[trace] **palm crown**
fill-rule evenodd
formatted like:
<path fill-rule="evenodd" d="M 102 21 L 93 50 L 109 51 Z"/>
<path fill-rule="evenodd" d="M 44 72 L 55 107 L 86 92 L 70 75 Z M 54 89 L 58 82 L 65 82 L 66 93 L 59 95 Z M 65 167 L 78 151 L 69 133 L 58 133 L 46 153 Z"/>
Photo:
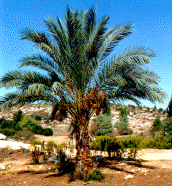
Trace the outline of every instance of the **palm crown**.
<path fill-rule="evenodd" d="M 13 87 L 17 88 L 16 92 L 8 94 L 0 100 L 3 108 L 10 107 L 19 104 L 41 100 L 58 105 L 62 102 L 69 105 L 75 105 L 79 94 L 85 95 L 90 92 L 93 87 L 97 91 L 105 91 L 106 95 L 106 100 L 129 99 L 138 103 L 140 98 L 147 99 L 153 102 L 157 100 L 162 102 L 163 94 L 157 86 L 157 77 L 154 73 L 147 70 L 144 65 L 150 62 L 150 58 L 154 56 L 153 52 L 145 48 L 130 48 L 118 55 L 109 56 L 119 41 L 132 33 L 132 24 L 121 25 L 108 30 L 106 26 L 109 17 L 105 17 L 97 23 L 96 22 L 95 10 L 91 9 L 83 13 L 78 11 L 73 12 L 67 7 L 66 20 L 65 24 L 63 24 L 58 17 L 56 23 L 49 18 L 44 23 L 52 37 L 50 39 L 45 33 L 39 32 L 35 32 L 29 29 L 22 31 L 21 39 L 25 39 L 29 40 L 35 44 L 37 48 L 43 51 L 46 55 L 35 54 L 21 58 L 20 67 L 29 66 L 33 66 L 44 70 L 48 73 L 44 75 L 39 72 L 18 70 L 6 73 L 1 79 L 1 87 L 5 87 L 7 89 Z"/>

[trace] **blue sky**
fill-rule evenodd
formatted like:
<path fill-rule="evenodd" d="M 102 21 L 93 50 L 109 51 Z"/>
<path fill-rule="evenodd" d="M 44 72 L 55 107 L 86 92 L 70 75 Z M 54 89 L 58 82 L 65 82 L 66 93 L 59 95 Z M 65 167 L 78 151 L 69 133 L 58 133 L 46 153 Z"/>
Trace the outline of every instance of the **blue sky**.
<path fill-rule="evenodd" d="M 17 69 L 18 61 L 22 56 L 36 52 L 33 43 L 20 40 L 20 31 L 25 28 L 29 28 L 40 31 L 46 31 L 46 30 L 42 21 L 46 19 L 49 16 L 55 19 L 57 15 L 63 22 L 67 5 L 72 9 L 79 9 L 86 10 L 94 6 L 97 10 L 97 18 L 99 19 L 105 15 L 110 16 L 108 27 L 110 28 L 123 23 L 131 22 L 135 25 L 133 34 L 129 36 L 119 43 L 115 50 L 117 52 L 130 46 L 144 46 L 150 48 L 156 53 L 156 57 L 152 61 L 148 68 L 158 74 L 160 78 L 159 86 L 167 93 L 167 98 L 164 102 L 164 104 L 155 104 L 159 108 L 166 108 L 172 95 L 172 0 L 96 0 L 32 0 L 0 0 L 0 77 L 6 72 Z M 142 101 L 142 105 L 153 107 L 154 105 L 147 101 Z M 0 89 L 0 96 L 4 95 L 6 91 L 4 89 Z"/>

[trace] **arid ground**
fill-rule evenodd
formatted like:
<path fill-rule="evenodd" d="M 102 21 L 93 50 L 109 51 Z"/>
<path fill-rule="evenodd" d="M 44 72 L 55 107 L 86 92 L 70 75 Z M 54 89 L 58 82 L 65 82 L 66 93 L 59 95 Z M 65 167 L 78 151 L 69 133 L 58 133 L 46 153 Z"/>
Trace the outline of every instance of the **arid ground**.
<path fill-rule="evenodd" d="M 0 148 L 0 186 L 16 186 L 20 185 L 25 186 L 62 186 L 71 185 L 78 186 L 82 185 L 101 186 L 110 186 L 108 185 L 117 186 L 147 186 L 151 185 L 162 186 L 172 186 L 172 150 L 163 150 L 149 149 L 145 149 L 139 152 L 139 157 L 143 159 L 140 163 L 135 161 L 108 161 L 101 167 L 101 171 L 105 174 L 105 179 L 100 182 L 89 182 L 87 183 L 77 180 L 73 182 L 69 182 L 70 178 L 70 174 L 66 174 L 62 176 L 59 176 L 54 164 L 41 163 L 39 164 L 33 164 L 31 158 L 30 153 L 22 150 L 11 150 L 8 148 Z M 44 138 L 37 136 L 42 140 L 54 140 L 55 142 L 59 142 L 66 141 L 68 137 L 63 137 L 63 141 L 61 137 L 50 137 L 53 139 Z"/>

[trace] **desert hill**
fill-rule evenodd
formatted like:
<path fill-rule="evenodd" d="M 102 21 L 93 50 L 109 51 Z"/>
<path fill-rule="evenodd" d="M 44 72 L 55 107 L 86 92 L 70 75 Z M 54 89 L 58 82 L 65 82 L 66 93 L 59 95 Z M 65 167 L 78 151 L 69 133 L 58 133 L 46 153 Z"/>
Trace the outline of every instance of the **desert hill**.
<path fill-rule="evenodd" d="M 161 109 L 156 109 L 156 107 L 152 108 L 146 107 L 136 107 L 131 105 L 127 105 L 129 106 L 126 106 L 128 112 L 128 116 L 129 126 L 133 131 L 134 134 L 145 133 L 147 133 L 150 129 L 156 117 L 160 116 L 163 121 L 166 117 L 166 112 Z M 69 117 L 62 122 L 54 121 L 53 122 L 49 121 L 49 118 L 51 113 L 52 107 L 51 105 L 39 104 L 27 104 L 20 108 L 23 112 L 25 115 L 29 115 L 33 117 L 38 114 L 42 116 L 42 120 L 38 122 L 44 127 L 49 127 L 53 129 L 54 133 L 54 135 L 67 135 L 70 121 L 70 117 Z M 13 113 L 19 110 L 19 108 L 15 107 L 12 108 L 4 111 L 0 111 L 0 118 L 11 119 L 12 119 L 13 115 Z M 119 104 L 112 106 L 112 116 L 113 124 L 119 120 L 119 108 L 124 106 Z"/>

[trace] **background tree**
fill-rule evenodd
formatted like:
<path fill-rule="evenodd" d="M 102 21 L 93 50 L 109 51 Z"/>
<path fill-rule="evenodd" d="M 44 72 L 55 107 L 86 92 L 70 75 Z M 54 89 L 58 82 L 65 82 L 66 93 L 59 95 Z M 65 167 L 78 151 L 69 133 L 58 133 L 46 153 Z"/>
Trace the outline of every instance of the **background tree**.
<path fill-rule="evenodd" d="M 76 137 L 77 161 L 79 161 L 80 168 L 84 175 L 88 175 L 92 169 L 93 163 L 90 157 L 89 138 L 89 132 L 88 128 L 90 119 L 94 113 L 99 114 L 103 108 L 105 108 L 110 101 L 123 100 L 131 100 L 138 103 L 140 98 L 148 100 L 152 102 L 163 100 L 164 94 L 157 85 L 158 81 L 158 76 L 151 72 L 145 67 L 155 55 L 152 51 L 143 47 L 131 47 L 123 51 L 117 55 L 110 55 L 119 42 L 133 32 L 133 24 L 128 24 L 120 25 L 110 29 L 106 27 L 109 17 L 104 17 L 99 21 L 96 20 L 95 8 L 84 12 L 77 10 L 73 12 L 67 7 L 66 16 L 66 20 L 64 24 L 57 16 L 56 22 L 49 18 L 43 22 L 49 33 L 45 33 L 28 29 L 21 32 L 21 39 L 33 42 L 36 48 L 43 52 L 23 57 L 20 61 L 20 67 L 32 66 L 45 71 L 43 74 L 39 71 L 20 70 L 11 71 L 2 76 L 0 82 L 0 86 L 9 89 L 15 87 L 16 91 L 5 95 L 0 101 L 2 109 L 8 108 L 17 105 L 21 105 L 41 100 L 47 103 L 53 104 L 51 119 L 54 119 L 55 115 L 57 119 L 61 121 L 69 113 L 72 119 L 71 124 L 71 133 L 74 133 Z"/>
<path fill-rule="evenodd" d="M 127 113 L 127 109 L 125 108 L 120 108 L 119 118 L 120 118 L 118 122 L 115 123 L 115 127 L 116 127 L 119 133 L 119 135 L 127 135 L 132 133 L 132 131 L 129 127 L 128 129 L 128 122 Z"/>
<path fill-rule="evenodd" d="M 163 134 L 163 126 L 161 121 L 161 117 L 159 116 L 157 116 L 154 122 L 153 123 L 153 124 L 150 131 L 153 137 L 155 137 L 155 136 Z"/>
<path fill-rule="evenodd" d="M 163 121 L 164 133 L 165 136 L 172 136 L 172 117 L 170 117 L 168 118 Z"/>
<path fill-rule="evenodd" d="M 172 97 L 171 95 L 171 99 L 168 106 L 167 111 L 167 117 L 172 117 Z"/>
<path fill-rule="evenodd" d="M 112 135 L 113 131 L 112 123 L 112 119 L 111 116 L 100 114 L 100 115 L 96 117 L 93 121 L 92 125 L 91 126 L 91 132 L 93 136 L 99 136 L 103 135 L 101 136 L 105 135 L 109 136 Z"/>

